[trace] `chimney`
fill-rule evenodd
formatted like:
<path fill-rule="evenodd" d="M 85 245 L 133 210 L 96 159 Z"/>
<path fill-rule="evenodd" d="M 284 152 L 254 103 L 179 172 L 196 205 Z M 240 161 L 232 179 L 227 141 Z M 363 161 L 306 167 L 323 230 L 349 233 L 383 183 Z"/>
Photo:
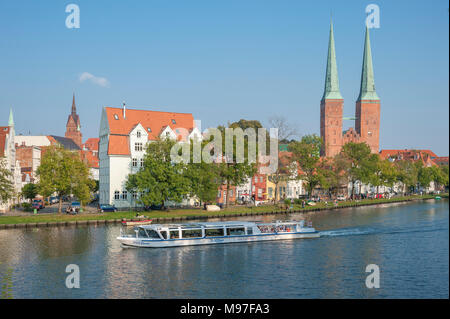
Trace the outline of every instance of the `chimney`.
<path fill-rule="evenodd" d="M 123 118 L 126 119 L 126 105 L 124 100 L 123 103 Z"/>

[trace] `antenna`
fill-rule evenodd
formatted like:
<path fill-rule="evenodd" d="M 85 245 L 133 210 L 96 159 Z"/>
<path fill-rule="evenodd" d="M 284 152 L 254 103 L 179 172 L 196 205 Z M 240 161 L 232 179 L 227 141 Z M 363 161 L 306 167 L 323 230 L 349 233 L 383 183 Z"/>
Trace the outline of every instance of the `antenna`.
<path fill-rule="evenodd" d="M 126 116 L 126 105 L 125 101 L 122 102 L 123 108 L 123 117 L 125 120 Z"/>

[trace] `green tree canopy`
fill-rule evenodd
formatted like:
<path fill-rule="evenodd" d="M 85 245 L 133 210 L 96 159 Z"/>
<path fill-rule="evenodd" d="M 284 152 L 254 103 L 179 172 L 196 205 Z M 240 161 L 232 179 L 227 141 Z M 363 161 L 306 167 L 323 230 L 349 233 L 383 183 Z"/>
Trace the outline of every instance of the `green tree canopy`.
<path fill-rule="evenodd" d="M 10 170 L 6 168 L 6 162 L 4 158 L 0 157 L 0 199 L 2 202 L 6 202 L 14 196 L 14 188 L 12 178 L 12 174 Z"/>
<path fill-rule="evenodd" d="M 167 201 L 181 202 L 184 196 L 189 194 L 190 190 L 190 186 L 189 181 L 186 176 L 186 164 L 182 162 L 176 163 L 171 161 L 171 148 L 175 145 L 176 141 L 167 138 L 158 140 L 147 144 L 146 151 L 144 158 L 144 166 L 137 172 L 133 174 L 129 174 L 126 183 L 127 190 L 140 192 L 140 197 L 139 202 L 146 206 L 159 205 L 163 207 Z"/>
<path fill-rule="evenodd" d="M 55 193 L 59 196 L 59 203 L 58 212 L 61 213 L 62 209 L 62 197 L 73 194 L 82 204 L 90 199 L 90 189 L 92 187 L 92 181 L 89 177 L 89 169 L 86 164 L 82 161 L 79 153 L 73 152 L 65 149 L 59 146 L 52 146 L 47 149 L 42 157 L 41 163 L 36 172 L 39 178 L 38 189 L 40 194 L 46 197 L 50 196 Z"/>

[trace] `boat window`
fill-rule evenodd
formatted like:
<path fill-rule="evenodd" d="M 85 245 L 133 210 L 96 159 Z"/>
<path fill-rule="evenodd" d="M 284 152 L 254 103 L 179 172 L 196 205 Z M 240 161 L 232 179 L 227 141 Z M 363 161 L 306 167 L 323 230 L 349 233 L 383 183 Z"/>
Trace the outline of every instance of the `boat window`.
<path fill-rule="evenodd" d="M 219 236 L 223 236 L 224 234 L 223 228 L 218 228 L 220 229 L 205 229 L 205 236 L 208 237 Z"/>
<path fill-rule="evenodd" d="M 248 227 L 247 229 L 247 233 L 248 235 L 252 235 L 253 233 L 253 228 L 252 227 Z"/>
<path fill-rule="evenodd" d="M 228 236 L 245 235 L 245 230 L 242 226 L 242 228 L 227 228 L 227 234 Z"/>
<path fill-rule="evenodd" d="M 178 239 L 179 237 L 179 231 L 177 230 L 171 230 L 170 233 L 170 238 L 173 239 Z"/>
<path fill-rule="evenodd" d="M 139 237 L 143 237 L 147 238 L 148 236 L 144 229 L 140 228 L 138 233 Z"/>
<path fill-rule="evenodd" d="M 152 238 L 156 238 L 160 239 L 160 238 L 159 234 L 155 231 L 150 229 L 147 229 L 147 231 L 148 237 Z"/>
<path fill-rule="evenodd" d="M 296 225 L 280 225 L 276 227 L 276 231 L 279 232 L 295 232 L 296 230 Z"/>
<path fill-rule="evenodd" d="M 261 225 L 257 226 L 261 232 L 262 233 L 274 233 L 275 231 L 274 227 L 270 225 Z"/>
<path fill-rule="evenodd" d="M 202 230 L 200 229 L 184 229 L 186 230 L 182 230 L 182 237 L 185 238 L 191 238 L 202 237 Z"/>
<path fill-rule="evenodd" d="M 167 239 L 167 231 L 160 231 L 161 234 L 164 239 Z"/>

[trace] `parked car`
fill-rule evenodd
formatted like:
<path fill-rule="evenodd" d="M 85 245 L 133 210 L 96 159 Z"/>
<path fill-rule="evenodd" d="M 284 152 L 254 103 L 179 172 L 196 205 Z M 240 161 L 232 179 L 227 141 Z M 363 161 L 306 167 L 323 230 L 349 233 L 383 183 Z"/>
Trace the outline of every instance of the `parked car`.
<path fill-rule="evenodd" d="M 338 195 L 337 198 L 338 201 L 345 201 L 346 199 L 347 198 L 343 195 Z"/>
<path fill-rule="evenodd" d="M 41 210 L 39 209 L 45 208 L 45 204 L 43 200 L 39 199 L 35 199 L 34 201 L 33 199 L 32 208 L 34 209 Z"/>
<path fill-rule="evenodd" d="M 53 196 L 49 198 L 49 202 L 50 204 L 54 204 L 59 202 L 59 198 L 55 196 Z"/>
<path fill-rule="evenodd" d="M 66 213 L 74 215 L 79 213 L 81 208 L 81 206 L 80 202 L 72 202 L 68 207 L 66 210 Z"/>
<path fill-rule="evenodd" d="M 102 212 L 117 212 L 117 208 L 113 205 L 106 204 L 103 204 L 99 205 L 99 211 Z"/>

